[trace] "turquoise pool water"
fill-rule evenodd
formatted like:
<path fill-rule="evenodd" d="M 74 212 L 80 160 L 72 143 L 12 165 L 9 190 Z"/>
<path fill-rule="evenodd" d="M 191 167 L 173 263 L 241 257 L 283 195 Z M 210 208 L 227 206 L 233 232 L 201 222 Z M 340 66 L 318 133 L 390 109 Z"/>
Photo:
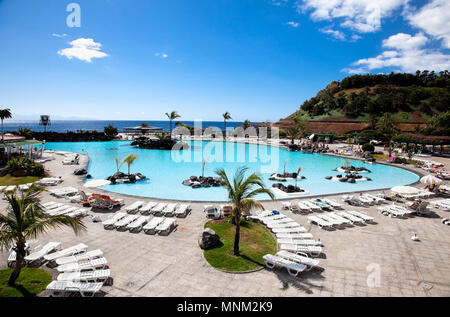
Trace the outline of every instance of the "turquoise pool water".
<path fill-rule="evenodd" d="M 334 176 L 340 173 L 331 170 L 344 165 L 345 159 L 331 156 L 316 154 L 305 154 L 263 145 L 234 143 L 192 141 L 188 142 L 191 146 L 189 150 L 180 152 L 176 151 L 148 150 L 132 147 L 128 141 L 112 141 L 114 142 L 58 143 L 47 143 L 45 147 L 48 150 L 67 151 L 90 155 L 90 162 L 88 172 L 95 179 L 104 179 L 116 172 L 115 157 L 122 159 L 132 153 L 137 154 L 138 158 L 130 169 L 133 174 L 139 172 L 147 176 L 148 180 L 134 184 L 111 185 L 101 188 L 112 192 L 154 198 L 195 201 L 227 201 L 227 192 L 222 188 L 215 188 L 195 189 L 182 185 L 183 181 L 193 175 L 200 176 L 202 172 L 202 158 L 207 161 L 205 168 L 205 176 L 215 176 L 214 171 L 219 168 L 224 168 L 230 176 L 239 166 L 247 166 L 250 171 L 255 171 L 261 174 L 267 186 L 272 186 L 273 182 L 268 179 L 273 172 L 282 173 L 286 163 L 286 172 L 296 172 L 299 166 L 305 168 L 302 173 L 307 179 L 298 181 L 298 186 L 308 191 L 310 195 L 333 194 L 353 191 L 370 190 L 409 184 L 417 181 L 419 177 L 415 174 L 400 168 L 377 164 L 366 164 L 360 161 L 352 160 L 351 164 L 358 167 L 364 166 L 373 172 L 362 175 L 370 177 L 374 181 L 359 182 L 352 184 L 326 180 L 325 176 Z M 126 172 L 128 167 L 124 166 L 120 170 Z M 259 199 L 267 199 L 267 196 L 260 196 Z M 294 184 L 295 180 L 284 184 Z M 281 195 L 276 198 L 287 198 Z M 226 158 L 225 162 L 221 161 Z"/>

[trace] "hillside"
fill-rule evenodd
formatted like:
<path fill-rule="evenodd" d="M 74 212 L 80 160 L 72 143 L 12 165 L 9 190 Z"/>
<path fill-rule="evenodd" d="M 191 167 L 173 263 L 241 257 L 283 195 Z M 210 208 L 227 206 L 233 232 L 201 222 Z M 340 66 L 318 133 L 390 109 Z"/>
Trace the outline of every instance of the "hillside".
<path fill-rule="evenodd" d="M 329 84 L 325 89 L 318 92 L 316 96 L 304 102 L 299 110 L 276 124 L 281 128 L 285 128 L 290 125 L 294 116 L 298 116 L 307 123 L 310 132 L 335 133 L 346 133 L 353 130 L 357 131 L 373 127 L 378 117 L 387 112 L 391 112 L 400 123 L 402 130 L 411 131 L 417 126 L 423 126 L 433 115 L 450 110 L 450 74 L 446 71 L 438 74 L 426 71 L 418 72 L 414 75 L 410 74 L 392 73 L 388 75 L 356 75 L 345 78 L 341 81 L 335 81 Z"/>

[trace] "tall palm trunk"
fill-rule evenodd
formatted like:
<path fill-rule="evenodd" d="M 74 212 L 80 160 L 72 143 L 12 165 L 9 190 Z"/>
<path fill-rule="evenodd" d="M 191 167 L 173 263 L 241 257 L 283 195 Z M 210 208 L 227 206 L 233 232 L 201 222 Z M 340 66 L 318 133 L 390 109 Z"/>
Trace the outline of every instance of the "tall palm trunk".
<path fill-rule="evenodd" d="M 224 134 L 223 138 L 226 139 L 226 120 L 224 120 Z"/>
<path fill-rule="evenodd" d="M 25 247 L 25 243 L 17 243 L 16 250 L 16 261 L 14 270 L 11 275 L 9 279 L 8 284 L 10 286 L 15 286 L 15 284 L 20 274 L 22 268 L 24 264 L 24 257 L 26 256 Z"/>
<path fill-rule="evenodd" d="M 4 143 L 4 125 L 3 121 L 5 120 L 1 119 L 2 133 L 2 143 Z"/>
<path fill-rule="evenodd" d="M 240 256 L 239 246 L 240 234 L 240 213 L 238 212 L 236 212 L 235 217 L 235 221 L 236 227 L 234 243 L 234 256 Z"/>
<path fill-rule="evenodd" d="M 172 140 L 172 120 L 170 120 L 170 137 Z"/>

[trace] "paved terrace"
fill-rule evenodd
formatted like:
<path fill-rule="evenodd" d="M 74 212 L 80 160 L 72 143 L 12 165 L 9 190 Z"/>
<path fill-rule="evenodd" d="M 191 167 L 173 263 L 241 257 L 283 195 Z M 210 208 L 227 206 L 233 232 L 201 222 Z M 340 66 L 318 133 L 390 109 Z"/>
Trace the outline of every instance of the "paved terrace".
<path fill-rule="evenodd" d="M 192 203 L 192 214 L 185 219 L 178 219 L 178 230 L 165 237 L 104 230 L 101 223 L 93 223 L 90 216 L 98 215 L 105 220 L 113 213 L 90 213 L 84 220 L 89 230 L 80 236 L 76 236 L 68 229 L 62 229 L 40 237 L 38 242 L 42 245 L 50 241 L 60 241 L 65 248 L 81 242 L 89 245 L 89 250 L 102 249 L 108 261 L 114 281 L 112 286 L 104 286 L 105 296 L 254 296 L 262 297 L 283 296 L 450 296 L 450 227 L 443 224 L 439 218 L 412 217 L 407 219 L 390 218 L 380 214 L 375 207 L 365 208 L 345 206 L 345 210 L 356 210 L 364 212 L 375 218 L 376 224 L 349 227 L 341 230 L 327 231 L 307 223 L 306 216 L 284 212 L 306 228 L 317 238 L 323 242 L 325 255 L 320 259 L 322 269 L 301 274 L 298 278 L 292 278 L 284 271 L 263 270 L 248 274 L 231 274 L 218 271 L 209 266 L 197 244 L 197 239 L 205 223 L 202 203 Z M 82 178 L 71 174 L 78 166 L 62 166 L 62 157 L 56 155 L 56 160 L 45 163 L 52 176 L 62 176 L 65 181 L 58 187 L 71 186 L 82 188 Z M 373 263 L 380 266 L 380 287 L 369 287 L 367 281 Z M 6 268 L 7 252 L 0 252 L 0 269 Z M 281 209 L 281 202 L 270 202 L 264 204 L 267 209 Z M 52 201 L 68 202 L 43 193 L 43 202 Z M 114 193 L 115 198 L 124 198 L 127 205 L 138 199 Z M 415 231 L 421 242 L 414 242 L 410 238 Z M 448 213 L 432 209 L 441 217 L 449 217 Z M 45 267 L 55 278 L 57 271 Z M 341 203 L 340 195 L 330 197 Z M 88 159 L 83 155 L 81 165 L 86 164 Z M 6 203 L 2 199 L 0 207 L 3 211 Z M 450 160 L 445 160 L 448 169 Z M 139 199 L 147 201 L 152 199 Z"/>

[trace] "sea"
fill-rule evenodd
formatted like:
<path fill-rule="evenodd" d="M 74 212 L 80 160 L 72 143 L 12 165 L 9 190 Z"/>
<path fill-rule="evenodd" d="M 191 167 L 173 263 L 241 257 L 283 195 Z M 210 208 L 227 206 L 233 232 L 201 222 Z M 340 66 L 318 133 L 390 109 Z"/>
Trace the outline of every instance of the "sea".
<path fill-rule="evenodd" d="M 148 126 L 162 128 L 165 132 L 170 130 L 170 121 L 132 121 L 110 120 L 52 120 L 50 125 L 47 128 L 47 132 L 58 132 L 63 133 L 67 132 L 90 131 L 96 130 L 100 132 L 103 131 L 104 127 L 110 124 L 119 129 L 119 132 L 125 132 L 123 128 L 140 126 L 144 122 L 150 125 Z M 39 125 L 39 120 L 22 120 L 24 121 L 16 120 L 4 120 L 4 133 L 17 131 L 21 128 L 27 128 L 37 132 L 44 132 L 44 127 Z M 223 129 L 224 125 L 224 121 L 202 121 L 201 124 L 203 129 L 209 127 L 215 127 Z M 241 122 L 227 122 L 227 128 L 234 128 L 243 123 Z M 194 126 L 194 121 L 179 121 L 190 126 Z M 175 128 L 175 121 L 173 121 L 173 128 Z M 252 124 L 256 124 L 258 122 L 252 122 Z"/>

